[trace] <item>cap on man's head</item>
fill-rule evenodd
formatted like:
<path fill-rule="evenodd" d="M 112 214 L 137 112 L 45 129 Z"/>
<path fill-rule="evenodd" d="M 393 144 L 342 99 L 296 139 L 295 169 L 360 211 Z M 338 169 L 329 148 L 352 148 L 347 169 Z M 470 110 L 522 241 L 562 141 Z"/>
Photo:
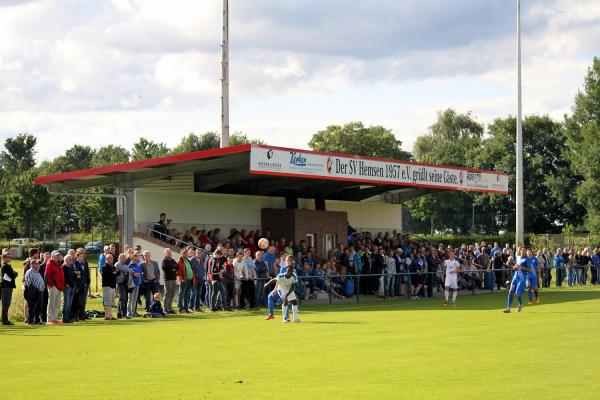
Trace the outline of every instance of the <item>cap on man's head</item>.
<path fill-rule="evenodd" d="M 54 250 L 51 254 L 52 257 L 62 255 L 62 253 L 60 251 L 56 250 Z"/>

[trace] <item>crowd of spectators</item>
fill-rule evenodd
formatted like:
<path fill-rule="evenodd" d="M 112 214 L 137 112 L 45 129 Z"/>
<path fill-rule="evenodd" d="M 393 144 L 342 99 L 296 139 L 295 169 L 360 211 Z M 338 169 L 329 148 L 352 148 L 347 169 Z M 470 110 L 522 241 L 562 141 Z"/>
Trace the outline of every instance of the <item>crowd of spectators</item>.
<path fill-rule="evenodd" d="M 250 231 L 233 229 L 223 238 L 219 229 L 208 231 L 191 228 L 181 234 L 170 228 L 164 213 L 154 228 L 155 237 L 165 242 L 161 265 L 156 261 L 150 251 L 128 245 L 117 255 L 115 245 L 106 246 L 99 258 L 98 266 L 102 284 L 102 299 L 105 320 L 128 319 L 140 317 L 163 318 L 176 313 L 247 309 L 267 306 L 268 291 L 263 285 L 277 275 L 290 255 L 297 275 L 296 296 L 302 301 L 316 298 L 319 291 L 340 298 L 361 294 L 386 297 L 407 296 L 413 299 L 433 296 L 434 291 L 443 289 L 444 261 L 452 250 L 460 263 L 459 289 L 505 289 L 515 263 L 516 246 L 480 243 L 454 248 L 450 245 L 432 244 L 398 232 L 385 233 L 351 232 L 347 245 L 340 243 L 324 259 L 303 239 L 297 244 L 285 238 L 272 238 L 270 232 Z M 37 249 L 30 249 L 24 268 L 22 282 L 26 301 L 25 319 L 28 324 L 59 324 L 59 313 L 64 323 L 87 320 L 86 302 L 90 281 L 90 272 L 85 249 L 70 249 L 64 256 L 60 251 L 40 253 Z M 578 250 L 569 247 L 564 249 L 558 248 L 555 255 L 548 249 L 528 253 L 528 257 L 535 258 L 541 287 L 549 287 L 554 273 L 556 286 L 561 288 L 566 277 L 568 286 L 585 285 L 589 271 L 592 285 L 599 284 L 600 248 Z M 6 249 L 2 253 L 1 286 L 2 324 L 12 324 L 8 319 L 8 311 L 19 274 L 12 268 L 10 255 Z M 264 251 L 256 248 L 256 244 L 261 237 L 267 238 L 271 245 Z M 179 256 L 174 257 L 173 247 L 178 249 Z"/>

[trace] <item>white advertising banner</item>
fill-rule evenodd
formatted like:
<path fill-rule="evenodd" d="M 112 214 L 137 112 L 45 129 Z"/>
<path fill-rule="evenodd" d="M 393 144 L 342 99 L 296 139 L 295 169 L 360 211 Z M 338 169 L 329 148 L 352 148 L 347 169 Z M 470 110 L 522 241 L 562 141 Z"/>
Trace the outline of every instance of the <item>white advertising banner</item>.
<path fill-rule="evenodd" d="M 504 173 L 438 165 L 432 165 L 348 155 L 341 155 L 272 147 L 253 145 L 251 150 L 250 163 L 250 173 L 258 174 L 348 181 L 429 188 L 484 192 L 508 193 L 508 175 Z"/>

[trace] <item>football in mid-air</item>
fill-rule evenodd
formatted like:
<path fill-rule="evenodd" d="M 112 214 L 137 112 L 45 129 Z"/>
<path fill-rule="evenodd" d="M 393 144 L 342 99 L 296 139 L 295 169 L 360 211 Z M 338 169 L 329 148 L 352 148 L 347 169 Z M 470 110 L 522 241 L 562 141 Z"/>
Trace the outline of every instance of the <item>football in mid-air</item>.
<path fill-rule="evenodd" d="M 269 246 L 269 240 L 265 238 L 260 238 L 258 242 L 258 246 L 259 248 L 264 250 L 268 248 Z"/>

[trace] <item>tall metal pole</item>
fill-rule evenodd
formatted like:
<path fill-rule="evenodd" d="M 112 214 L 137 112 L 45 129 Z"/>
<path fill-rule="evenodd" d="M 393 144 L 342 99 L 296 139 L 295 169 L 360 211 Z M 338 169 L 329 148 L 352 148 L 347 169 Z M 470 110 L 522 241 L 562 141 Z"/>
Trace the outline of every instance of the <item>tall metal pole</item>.
<path fill-rule="evenodd" d="M 229 147 L 229 59 L 228 36 L 228 0 L 223 0 L 223 20 L 222 43 L 222 76 L 221 81 L 222 85 L 221 108 L 222 108 L 221 119 L 221 147 Z"/>
<path fill-rule="evenodd" d="M 516 201 L 515 205 L 516 209 L 516 228 L 515 237 L 517 246 L 524 246 L 524 202 L 523 179 L 523 148 L 522 125 L 522 103 L 521 80 L 521 19 L 520 15 L 521 13 L 520 0 L 517 0 L 517 68 L 518 103 L 516 127 Z"/>

